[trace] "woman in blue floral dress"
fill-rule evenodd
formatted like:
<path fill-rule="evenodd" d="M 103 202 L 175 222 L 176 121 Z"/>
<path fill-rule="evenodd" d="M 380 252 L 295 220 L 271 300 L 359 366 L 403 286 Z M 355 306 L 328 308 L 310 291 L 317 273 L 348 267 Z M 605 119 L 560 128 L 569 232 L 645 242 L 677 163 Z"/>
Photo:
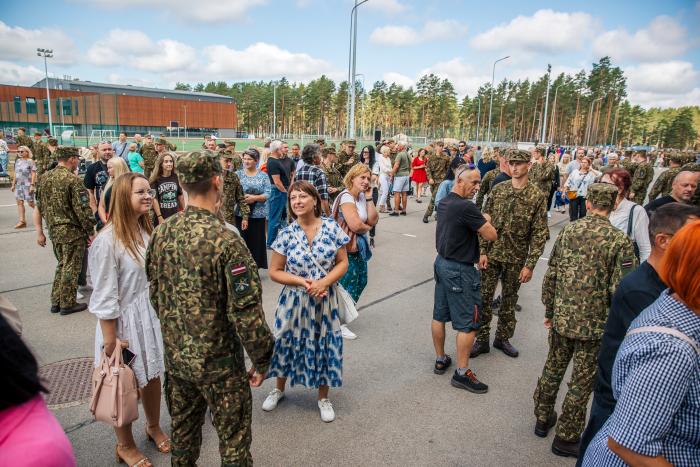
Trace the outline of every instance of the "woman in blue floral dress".
<path fill-rule="evenodd" d="M 309 182 L 299 181 L 292 184 L 289 189 L 288 207 L 294 222 L 281 231 L 272 246 L 273 252 L 270 263 L 270 279 L 285 286 L 280 293 L 275 316 L 274 329 L 276 341 L 268 377 L 276 377 L 276 388 L 271 391 L 263 404 L 263 410 L 272 411 L 283 397 L 287 378 L 292 386 L 298 384 L 306 387 L 318 389 L 318 405 L 323 422 L 332 422 L 335 418 L 333 407 L 328 397 L 329 387 L 340 387 L 342 383 L 343 342 L 338 311 L 337 282 L 347 270 L 348 262 L 345 245 L 350 239 L 334 220 L 321 217 L 321 199 L 315 188 Z"/>

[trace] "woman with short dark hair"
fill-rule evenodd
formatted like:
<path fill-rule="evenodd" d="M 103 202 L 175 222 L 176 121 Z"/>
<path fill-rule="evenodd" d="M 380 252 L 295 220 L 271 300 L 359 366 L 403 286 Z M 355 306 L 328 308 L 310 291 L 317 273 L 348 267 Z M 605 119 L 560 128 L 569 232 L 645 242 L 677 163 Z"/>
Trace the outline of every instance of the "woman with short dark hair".
<path fill-rule="evenodd" d="M 267 269 L 268 265 L 266 242 L 266 221 L 268 214 L 268 208 L 267 201 L 270 195 L 271 187 L 268 175 L 258 169 L 257 165 L 260 159 L 260 154 L 256 148 L 249 148 L 244 151 L 242 155 L 243 166 L 236 173 L 239 178 L 244 193 L 245 203 L 249 205 L 250 211 L 247 228 L 243 230 L 243 219 L 240 207 L 236 204 L 235 217 L 235 223 L 259 269 Z"/>

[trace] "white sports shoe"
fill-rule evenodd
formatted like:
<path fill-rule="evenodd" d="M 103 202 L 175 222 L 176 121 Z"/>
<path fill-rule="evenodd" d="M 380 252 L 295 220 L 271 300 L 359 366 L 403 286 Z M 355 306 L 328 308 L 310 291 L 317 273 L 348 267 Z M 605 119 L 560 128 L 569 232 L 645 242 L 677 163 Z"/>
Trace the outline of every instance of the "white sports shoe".
<path fill-rule="evenodd" d="M 342 336 L 344 339 L 353 340 L 357 338 L 357 335 L 350 330 L 347 326 L 348 325 L 342 324 L 341 327 Z"/>
<path fill-rule="evenodd" d="M 320 414 L 322 421 L 327 423 L 331 422 L 335 420 L 335 415 L 333 407 L 331 401 L 326 398 L 324 399 L 318 400 L 318 406 L 320 410 Z"/>
<path fill-rule="evenodd" d="M 280 400 L 284 399 L 284 393 L 275 387 L 268 395 L 263 403 L 262 408 L 265 411 L 270 411 L 274 410 L 277 406 Z"/>

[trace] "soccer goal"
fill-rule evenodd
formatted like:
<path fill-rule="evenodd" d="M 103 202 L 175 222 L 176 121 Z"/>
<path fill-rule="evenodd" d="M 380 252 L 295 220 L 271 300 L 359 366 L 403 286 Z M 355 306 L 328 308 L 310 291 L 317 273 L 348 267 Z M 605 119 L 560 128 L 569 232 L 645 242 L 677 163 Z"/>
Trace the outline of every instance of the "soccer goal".
<path fill-rule="evenodd" d="M 103 141 L 113 141 L 115 137 L 115 130 L 107 130 L 101 129 L 97 130 L 93 129 L 90 134 L 88 138 L 88 146 Z"/>

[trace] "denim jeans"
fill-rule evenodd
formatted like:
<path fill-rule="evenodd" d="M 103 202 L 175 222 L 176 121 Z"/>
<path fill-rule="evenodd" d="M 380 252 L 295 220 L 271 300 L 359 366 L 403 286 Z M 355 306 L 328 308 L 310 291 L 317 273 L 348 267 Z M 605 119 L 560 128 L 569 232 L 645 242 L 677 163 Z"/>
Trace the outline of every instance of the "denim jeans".
<path fill-rule="evenodd" d="M 4 152 L 0 152 L 0 172 L 4 175 L 8 175 L 8 164 L 9 160 L 8 153 Z"/>
<path fill-rule="evenodd" d="M 269 215 L 268 220 L 267 245 L 269 247 L 272 245 L 276 238 L 279 229 L 284 227 L 284 221 L 282 221 L 282 214 L 284 213 L 287 202 L 287 193 L 279 191 L 274 185 L 271 189 L 271 193 L 268 202 Z"/>

